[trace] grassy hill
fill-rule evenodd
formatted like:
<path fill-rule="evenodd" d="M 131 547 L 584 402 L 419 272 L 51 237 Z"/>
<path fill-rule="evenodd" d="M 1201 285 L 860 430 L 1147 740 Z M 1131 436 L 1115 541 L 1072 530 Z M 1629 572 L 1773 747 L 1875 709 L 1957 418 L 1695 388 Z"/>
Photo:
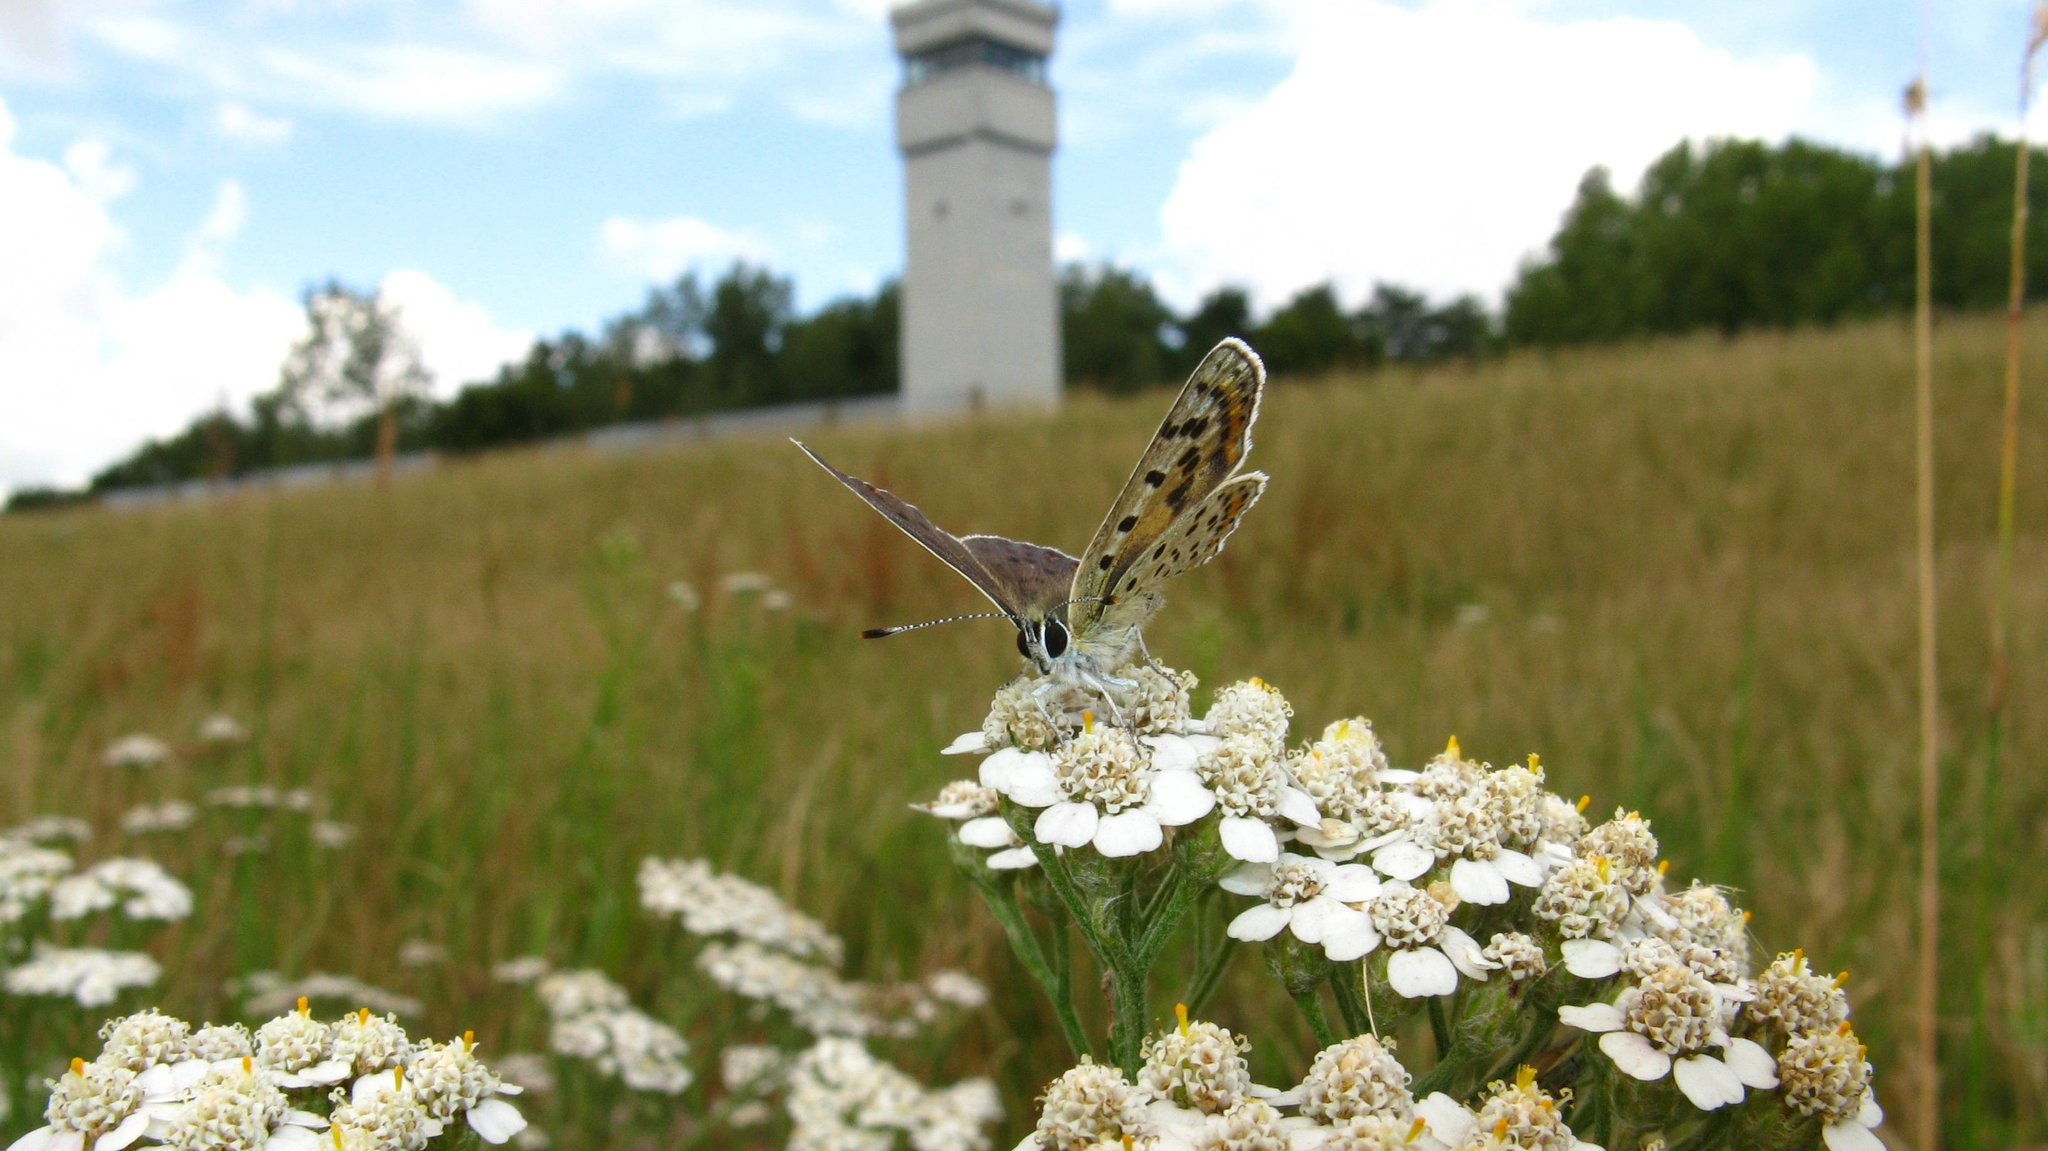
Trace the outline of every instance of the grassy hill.
<path fill-rule="evenodd" d="M 950 1079 L 1000 1062 L 1014 1104 L 1067 1063 L 969 888 L 947 870 L 939 825 L 907 809 L 958 772 L 936 749 L 978 720 L 1016 661 L 1007 627 L 986 621 L 863 643 L 858 628 L 980 609 L 978 596 L 779 440 L 747 438 L 621 456 L 551 448 L 454 463 L 384 491 L 348 486 L 121 513 L 87 510 L 0 519 L 0 826 L 45 811 L 85 816 L 98 831 L 81 858 L 144 849 L 194 886 L 201 912 L 154 944 L 168 971 L 155 1000 L 195 1018 L 232 1014 L 221 979 L 261 969 L 340 971 L 423 998 L 424 1030 L 477 1029 L 498 1052 L 539 1046 L 545 1025 L 525 994 L 490 981 L 489 965 L 527 952 L 611 971 L 671 1018 L 707 1009 L 674 929 L 637 910 L 631 880 L 642 855 L 701 855 L 772 885 L 847 937 L 854 971 L 873 978 L 964 965 L 999 988 L 993 1016 L 919 1056 Z M 1895 1131 L 1927 1097 L 1912 1068 L 1916 789 L 1910 336 L 1902 322 L 1827 331 L 1693 339 L 1508 359 L 1474 368 L 1303 381 L 1276 370 L 1251 459 L 1273 483 L 1219 562 L 1181 581 L 1148 635 L 1152 652 L 1213 685 L 1258 674 L 1288 693 L 1303 731 L 1352 713 L 1372 717 L 1396 763 L 1415 765 L 1455 734 L 1471 756 L 1504 764 L 1538 751 L 1556 789 L 1651 817 L 1674 872 L 1738 886 L 1764 951 L 1801 945 L 1826 969 L 1847 969 Z M 2009 717 L 1992 779 L 1985 714 L 2001 328 L 1989 318 L 1959 318 L 1938 328 L 1939 504 L 1945 789 L 1944 1090 L 1956 1147 L 2042 1140 L 2048 1054 L 2048 730 L 2041 705 L 2047 649 L 2048 315 L 2031 322 Z M 1123 403 L 1080 398 L 1057 416 L 815 434 L 826 458 L 917 500 L 940 524 L 1080 548 L 1166 405 L 1164 392 Z M 118 830 L 131 805 L 245 781 L 314 788 L 323 815 L 359 829 L 338 851 L 311 842 L 301 813 L 209 810 L 195 831 L 142 843 Z M 148 772 L 102 767 L 102 748 L 136 729 L 166 735 L 186 753 Z M 191 733 L 218 710 L 253 729 L 241 750 L 202 753 Z M 447 962 L 400 967 L 406 940 L 444 945 Z M 788 598 L 722 588 L 730 576 L 757 571 Z M 1261 1056 L 1299 1068 L 1303 1036 L 1266 1043 Z M 101 1013 L 79 1012 L 67 1025 L 80 1045 Z M 228 853 L 229 840 L 261 834 L 267 851 Z"/>

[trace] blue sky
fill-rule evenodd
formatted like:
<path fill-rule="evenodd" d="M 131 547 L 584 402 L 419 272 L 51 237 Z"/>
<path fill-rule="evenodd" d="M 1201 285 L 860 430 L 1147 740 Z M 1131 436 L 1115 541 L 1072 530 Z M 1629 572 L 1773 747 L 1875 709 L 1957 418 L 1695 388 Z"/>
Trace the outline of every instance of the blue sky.
<path fill-rule="evenodd" d="M 795 277 L 803 310 L 897 273 L 902 241 L 886 0 L 221 0 L 9 0 L 0 6 L 0 486 L 78 481 L 151 436 L 269 387 L 298 323 L 297 294 L 329 276 L 386 292 L 419 332 L 443 395 L 564 328 L 591 330 L 690 266 L 712 273 L 743 256 Z M 1180 305 L 1225 281 L 1248 285 L 1266 307 L 1328 278 L 1356 301 L 1378 280 L 1496 297 L 1521 258 L 1542 246 L 1585 168 L 1607 163 L 1624 182 L 1682 136 L 1801 134 L 1876 153 L 1899 147 L 1898 93 L 1919 61 L 1922 5 L 1848 0 L 1078 0 L 1065 4 L 1051 75 L 1061 101 L 1053 212 L 1061 255 L 1138 266 Z M 1933 5 L 1931 134 L 1943 141 L 2014 123 L 2023 1 Z"/>

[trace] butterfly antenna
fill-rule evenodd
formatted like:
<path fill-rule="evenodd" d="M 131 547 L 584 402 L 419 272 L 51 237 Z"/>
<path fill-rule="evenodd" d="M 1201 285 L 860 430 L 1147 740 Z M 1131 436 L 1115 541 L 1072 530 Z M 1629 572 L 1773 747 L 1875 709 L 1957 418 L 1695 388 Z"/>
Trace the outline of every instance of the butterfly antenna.
<path fill-rule="evenodd" d="M 1101 602 L 1107 605 L 1113 605 L 1118 602 L 1118 597 L 1111 595 L 1104 595 L 1100 596 L 1081 596 L 1066 600 L 1054 605 L 1055 609 L 1065 607 L 1075 603 L 1084 602 Z"/>
<path fill-rule="evenodd" d="M 871 639 L 878 639 L 902 632 L 973 619 L 996 618 L 1008 620 L 1013 623 L 1020 623 L 1017 618 L 1006 613 L 995 612 L 993 613 L 974 613 L 954 616 L 905 625 L 866 629 L 861 634 L 862 638 Z"/>

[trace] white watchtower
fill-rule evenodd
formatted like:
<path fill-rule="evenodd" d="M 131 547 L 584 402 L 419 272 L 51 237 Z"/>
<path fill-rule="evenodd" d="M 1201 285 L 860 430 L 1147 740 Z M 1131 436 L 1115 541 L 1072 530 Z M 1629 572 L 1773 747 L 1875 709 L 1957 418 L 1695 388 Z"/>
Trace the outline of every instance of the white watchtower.
<path fill-rule="evenodd" d="M 1046 83 L 1046 60 L 1053 46 L 1058 9 L 1035 0 L 919 0 L 892 12 L 895 47 L 904 62 L 903 82 L 897 98 L 897 136 L 905 161 L 907 257 L 901 292 L 902 409 L 913 415 L 994 406 L 1051 406 L 1060 396 L 1059 312 L 1052 259 L 1049 161 L 1056 139 L 1054 95 Z"/>

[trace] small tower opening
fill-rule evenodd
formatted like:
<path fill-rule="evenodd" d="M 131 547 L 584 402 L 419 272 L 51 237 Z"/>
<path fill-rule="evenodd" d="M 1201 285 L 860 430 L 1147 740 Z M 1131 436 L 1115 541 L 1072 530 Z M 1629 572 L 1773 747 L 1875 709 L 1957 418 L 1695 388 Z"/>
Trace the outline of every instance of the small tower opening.
<path fill-rule="evenodd" d="M 981 35 L 953 41 L 904 57 L 904 88 L 916 87 L 955 69 L 978 66 L 998 70 L 1034 84 L 1045 85 L 1047 56 L 1014 44 Z"/>

